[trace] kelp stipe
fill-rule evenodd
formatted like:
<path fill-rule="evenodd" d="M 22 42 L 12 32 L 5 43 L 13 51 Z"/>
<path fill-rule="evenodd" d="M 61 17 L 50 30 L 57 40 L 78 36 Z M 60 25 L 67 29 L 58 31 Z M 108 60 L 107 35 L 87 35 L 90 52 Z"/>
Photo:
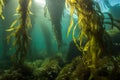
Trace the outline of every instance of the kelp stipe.
<path fill-rule="evenodd" d="M 19 0 L 19 4 L 16 10 L 17 14 L 18 14 L 18 18 L 14 21 L 13 22 L 10 27 L 10 28 L 5 31 L 8 31 L 12 33 L 7 37 L 8 42 L 12 36 L 14 40 L 13 44 L 15 48 L 15 52 L 13 57 L 15 64 L 20 64 L 24 63 L 25 58 L 27 53 L 27 50 L 29 46 L 29 42 L 30 38 L 28 32 L 28 31 L 31 26 L 30 14 L 31 14 L 30 8 L 31 6 L 31 0 Z"/>
<path fill-rule="evenodd" d="M 3 20 L 4 18 L 4 17 L 2 13 L 3 13 L 4 1 L 5 0 L 0 0 L 0 16 Z"/>

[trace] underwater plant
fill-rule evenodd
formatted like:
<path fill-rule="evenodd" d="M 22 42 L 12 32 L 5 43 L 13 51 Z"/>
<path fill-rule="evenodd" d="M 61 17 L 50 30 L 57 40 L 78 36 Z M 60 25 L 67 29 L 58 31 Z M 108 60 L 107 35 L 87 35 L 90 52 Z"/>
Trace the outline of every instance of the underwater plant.
<path fill-rule="evenodd" d="M 99 58 L 102 53 L 106 53 L 107 52 L 106 49 L 107 51 L 105 44 L 104 44 L 106 39 L 110 41 L 110 37 L 109 36 L 105 30 L 105 24 L 108 24 L 112 26 L 113 29 L 114 25 L 116 27 L 119 29 L 120 29 L 120 26 L 118 24 L 120 21 L 115 19 L 113 19 L 112 15 L 109 13 L 103 13 L 106 14 L 110 17 L 109 18 L 105 18 L 103 14 L 100 9 L 99 5 L 92 0 L 87 1 L 85 0 L 66 0 L 67 5 L 69 5 L 70 9 L 71 18 L 70 25 L 68 29 L 68 31 L 67 35 L 69 35 L 69 34 L 72 29 L 74 23 L 73 18 L 73 14 L 75 13 L 78 17 L 78 23 L 74 26 L 73 31 L 73 35 L 72 33 L 73 39 L 78 49 L 83 52 L 83 55 L 89 54 L 89 58 L 91 55 L 92 62 L 94 65 L 97 58 L 99 59 Z M 79 31 L 80 31 L 78 35 L 78 36 L 77 40 L 74 35 L 76 27 L 78 27 Z M 79 43 L 77 42 L 78 40 L 79 42 Z M 108 21 L 109 20 L 111 21 Z"/>
<path fill-rule="evenodd" d="M 13 22 L 10 27 L 10 28 L 5 31 L 12 32 L 10 33 L 12 34 L 8 35 L 7 40 L 9 41 L 12 36 L 13 38 L 11 39 L 14 39 L 13 45 L 17 48 L 15 48 L 14 58 L 13 56 L 15 63 L 16 64 L 20 64 L 24 63 L 25 58 L 28 50 L 30 37 L 29 36 L 28 31 L 31 26 L 32 26 L 31 23 L 30 15 L 31 13 L 30 9 L 31 5 L 31 0 L 19 0 L 19 4 L 16 10 L 17 14 L 18 14 L 18 18 L 14 21 Z"/>
<path fill-rule="evenodd" d="M 60 48 L 62 44 L 62 30 L 61 32 L 62 28 L 61 30 L 62 25 L 61 27 L 61 21 L 62 15 L 64 8 L 65 0 L 46 0 L 46 7 L 47 7 L 50 14 L 51 20 L 53 27 L 53 29 L 55 36 L 58 46 L 58 48 Z"/>
<path fill-rule="evenodd" d="M 103 54 L 105 44 L 104 46 L 103 42 L 103 35 L 105 32 L 104 28 L 103 27 L 103 16 L 101 12 L 100 13 L 100 8 L 94 4 L 92 0 L 87 0 L 89 1 L 83 0 L 67 0 L 67 2 L 70 6 L 71 12 L 71 17 L 76 9 L 76 13 L 78 17 L 78 25 L 75 26 L 73 32 L 73 39 L 77 46 L 78 46 L 79 50 L 82 50 L 83 54 L 88 55 L 90 57 L 91 57 L 92 66 L 94 66 L 95 68 L 96 59 L 100 57 L 99 56 L 102 52 Z M 79 46 L 76 42 L 76 37 L 75 39 L 74 34 L 75 28 L 78 26 L 80 30 L 80 34 L 78 38 L 79 42 L 80 40 Z M 72 27 L 73 23 L 73 19 L 71 19 L 70 28 L 69 26 L 68 32 L 68 36 L 69 34 L 69 33 Z M 85 40 L 86 38 L 86 42 Z"/>
<path fill-rule="evenodd" d="M 72 29 L 72 33 L 73 39 L 78 49 L 83 52 L 82 57 L 82 59 L 84 63 L 87 67 L 91 69 L 91 77 L 90 75 L 89 80 L 91 80 L 94 75 L 95 77 L 96 73 L 96 69 L 98 66 L 98 62 L 102 55 L 106 53 L 112 53 L 112 51 L 110 51 L 111 47 L 109 47 L 109 50 L 107 49 L 105 41 L 107 40 L 110 44 L 112 47 L 112 42 L 109 36 L 105 30 L 105 24 L 109 24 L 109 25 L 117 27 L 119 29 L 120 26 L 115 22 L 118 22 L 119 24 L 119 21 L 112 18 L 111 14 L 107 13 L 109 17 L 110 18 L 105 18 L 103 14 L 100 9 L 99 5 L 92 0 L 66 0 L 66 5 L 70 7 L 70 13 L 71 17 L 70 26 L 69 26 L 67 35 L 69 35 L 69 34 Z M 73 16 L 74 12 L 78 17 L 78 22 L 74 27 L 73 26 L 74 24 Z M 79 33 L 77 39 L 76 38 L 74 35 L 76 28 L 77 26 L 79 30 Z M 105 21 L 105 19 L 109 19 L 111 21 Z M 71 28 L 73 27 L 73 29 Z M 78 42 L 79 40 L 79 44 Z"/>
<path fill-rule="evenodd" d="M 3 10 L 2 10 L 4 6 L 4 0 L 0 0 L 0 16 L 3 20 L 4 18 L 4 17 L 2 13 L 3 13 Z"/>

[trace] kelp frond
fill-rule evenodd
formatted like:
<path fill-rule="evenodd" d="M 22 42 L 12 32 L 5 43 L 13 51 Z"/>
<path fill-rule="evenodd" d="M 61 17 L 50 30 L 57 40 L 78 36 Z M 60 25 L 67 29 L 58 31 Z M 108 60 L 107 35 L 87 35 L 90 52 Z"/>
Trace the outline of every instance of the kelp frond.
<path fill-rule="evenodd" d="M 70 8 L 71 21 L 70 25 L 68 29 L 68 33 L 69 35 L 70 31 L 74 31 L 73 32 L 73 39 L 75 43 L 79 50 L 80 50 L 86 55 L 87 55 L 88 58 L 85 58 L 87 60 L 83 60 L 90 63 L 91 63 L 90 66 L 92 65 L 96 66 L 96 62 L 98 58 L 99 60 L 100 55 L 106 51 L 105 48 L 104 40 L 103 38 L 108 36 L 106 36 L 104 35 L 105 31 L 103 26 L 105 22 L 104 21 L 104 17 L 100 9 L 99 5 L 93 2 L 93 0 L 66 0 L 66 3 Z M 72 16 L 73 18 L 73 13 L 75 13 L 75 10 L 78 17 L 78 26 L 73 26 L 74 25 L 73 21 L 74 23 Z M 77 40 L 74 36 L 74 34 L 76 27 L 79 27 L 76 29 L 79 29 L 80 33 L 79 35 L 78 33 L 78 37 Z M 112 17 L 111 19 L 111 23 L 113 21 Z M 79 40 L 79 43 L 75 42 L 78 40 Z M 72 27 L 74 27 L 73 30 L 72 29 Z M 83 57 L 84 58 L 84 54 Z"/>
<path fill-rule="evenodd" d="M 103 53 L 107 53 L 112 51 L 108 51 L 108 47 L 105 45 L 108 45 L 104 42 L 106 41 L 112 45 L 112 43 L 109 36 L 105 30 L 104 26 L 106 26 L 103 24 L 110 24 L 112 28 L 114 26 L 115 26 L 119 29 L 120 26 L 116 25 L 120 21 L 112 19 L 112 15 L 108 14 L 110 20 L 109 21 L 105 20 L 105 18 L 103 14 L 100 9 L 99 5 L 98 4 L 93 2 L 93 0 L 66 0 L 67 7 L 68 6 L 69 6 L 71 11 L 70 12 L 71 17 L 71 21 L 70 25 L 68 29 L 68 34 L 69 34 L 71 30 L 72 32 L 73 39 L 78 49 L 83 52 L 82 56 L 82 60 L 85 66 L 89 68 L 91 70 L 90 75 L 88 80 L 90 80 L 94 77 L 96 77 L 97 72 L 97 68 L 99 68 L 105 64 L 108 60 L 108 57 L 107 60 L 105 63 L 100 64 L 101 62 L 100 63 L 101 58 L 100 58 Z M 76 26 L 72 26 L 74 25 L 73 16 L 73 12 L 74 14 L 76 10 L 78 19 L 78 25 Z M 78 38 L 74 37 L 75 29 L 79 29 L 80 33 L 79 35 L 78 33 Z M 110 47 L 109 47 L 110 49 L 112 48 Z M 79 28 L 76 28 L 77 27 Z"/>
<path fill-rule="evenodd" d="M 4 17 L 2 13 L 3 13 L 4 1 L 5 0 L 0 0 L 0 16 L 3 20 L 4 18 Z"/>
<path fill-rule="evenodd" d="M 19 18 L 14 21 L 13 22 L 10 27 L 10 28 L 5 31 L 11 32 L 11 34 L 7 37 L 8 41 L 11 37 L 14 37 L 14 43 L 13 43 L 16 48 L 15 55 L 14 53 L 14 58 L 16 61 L 16 63 L 23 63 L 27 53 L 27 50 L 29 46 L 29 42 L 30 38 L 28 34 L 28 30 L 31 26 L 30 14 L 31 14 L 30 8 L 31 4 L 31 0 L 19 0 L 19 5 L 17 9 L 16 10 L 17 14 L 19 14 L 18 16 Z"/>

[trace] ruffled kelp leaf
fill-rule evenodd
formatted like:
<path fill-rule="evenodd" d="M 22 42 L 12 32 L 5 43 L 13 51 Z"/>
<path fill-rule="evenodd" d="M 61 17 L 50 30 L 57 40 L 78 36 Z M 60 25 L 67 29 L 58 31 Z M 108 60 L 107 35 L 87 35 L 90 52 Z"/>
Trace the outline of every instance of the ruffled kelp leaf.
<path fill-rule="evenodd" d="M 3 13 L 4 1 L 5 0 L 0 0 L 0 16 L 2 19 L 6 19 L 5 18 L 2 13 Z"/>
<path fill-rule="evenodd" d="M 6 18 L 2 15 L 0 15 L 3 20 Z"/>
<path fill-rule="evenodd" d="M 12 28 L 7 29 L 6 31 L 9 32 L 14 30 L 16 29 L 12 27 Z"/>
<path fill-rule="evenodd" d="M 74 23 L 73 19 L 71 19 L 70 22 L 70 26 L 68 28 L 67 37 L 68 37 L 72 28 Z"/>
<path fill-rule="evenodd" d="M 85 45 L 83 49 L 83 52 L 89 51 L 88 50 L 90 46 L 90 42 L 88 41 Z"/>
<path fill-rule="evenodd" d="M 11 28 L 15 26 L 15 25 L 18 21 L 19 20 L 14 20 L 16 21 L 13 21 L 10 27 Z"/>
<path fill-rule="evenodd" d="M 72 17 L 74 13 L 75 9 L 75 7 L 73 6 L 71 6 L 70 13 L 71 17 L 70 22 L 70 24 L 68 28 L 67 37 L 68 37 L 71 30 L 73 26 L 74 22 L 73 17 Z"/>

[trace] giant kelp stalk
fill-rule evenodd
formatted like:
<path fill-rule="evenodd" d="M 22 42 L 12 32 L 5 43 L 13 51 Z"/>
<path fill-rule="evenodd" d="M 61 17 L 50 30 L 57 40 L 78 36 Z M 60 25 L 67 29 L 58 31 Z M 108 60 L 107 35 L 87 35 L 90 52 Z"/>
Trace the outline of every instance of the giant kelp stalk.
<path fill-rule="evenodd" d="M 53 26 L 53 30 L 57 41 L 58 47 L 58 48 L 61 47 L 62 43 L 62 35 L 61 22 L 62 15 L 64 7 L 65 1 L 66 0 L 46 0 L 46 5 L 50 14 L 51 20 Z"/>
<path fill-rule="evenodd" d="M 13 40 L 14 38 L 14 46 L 16 47 L 15 50 L 14 58 L 17 64 L 19 64 L 23 63 L 26 56 L 28 50 L 27 50 L 29 46 L 29 41 L 30 39 L 28 33 L 28 28 L 32 27 L 31 26 L 30 14 L 31 12 L 30 13 L 31 0 L 19 0 L 19 5 L 17 9 L 16 10 L 17 14 L 18 12 L 19 18 L 14 21 L 10 27 L 11 28 L 6 31 L 12 31 L 12 33 L 7 37 L 8 39 L 9 40 L 11 36 L 14 36 Z"/>
<path fill-rule="evenodd" d="M 4 1 L 5 0 L 0 0 L 0 16 L 3 20 L 4 18 L 4 17 L 2 13 L 3 13 Z"/>

